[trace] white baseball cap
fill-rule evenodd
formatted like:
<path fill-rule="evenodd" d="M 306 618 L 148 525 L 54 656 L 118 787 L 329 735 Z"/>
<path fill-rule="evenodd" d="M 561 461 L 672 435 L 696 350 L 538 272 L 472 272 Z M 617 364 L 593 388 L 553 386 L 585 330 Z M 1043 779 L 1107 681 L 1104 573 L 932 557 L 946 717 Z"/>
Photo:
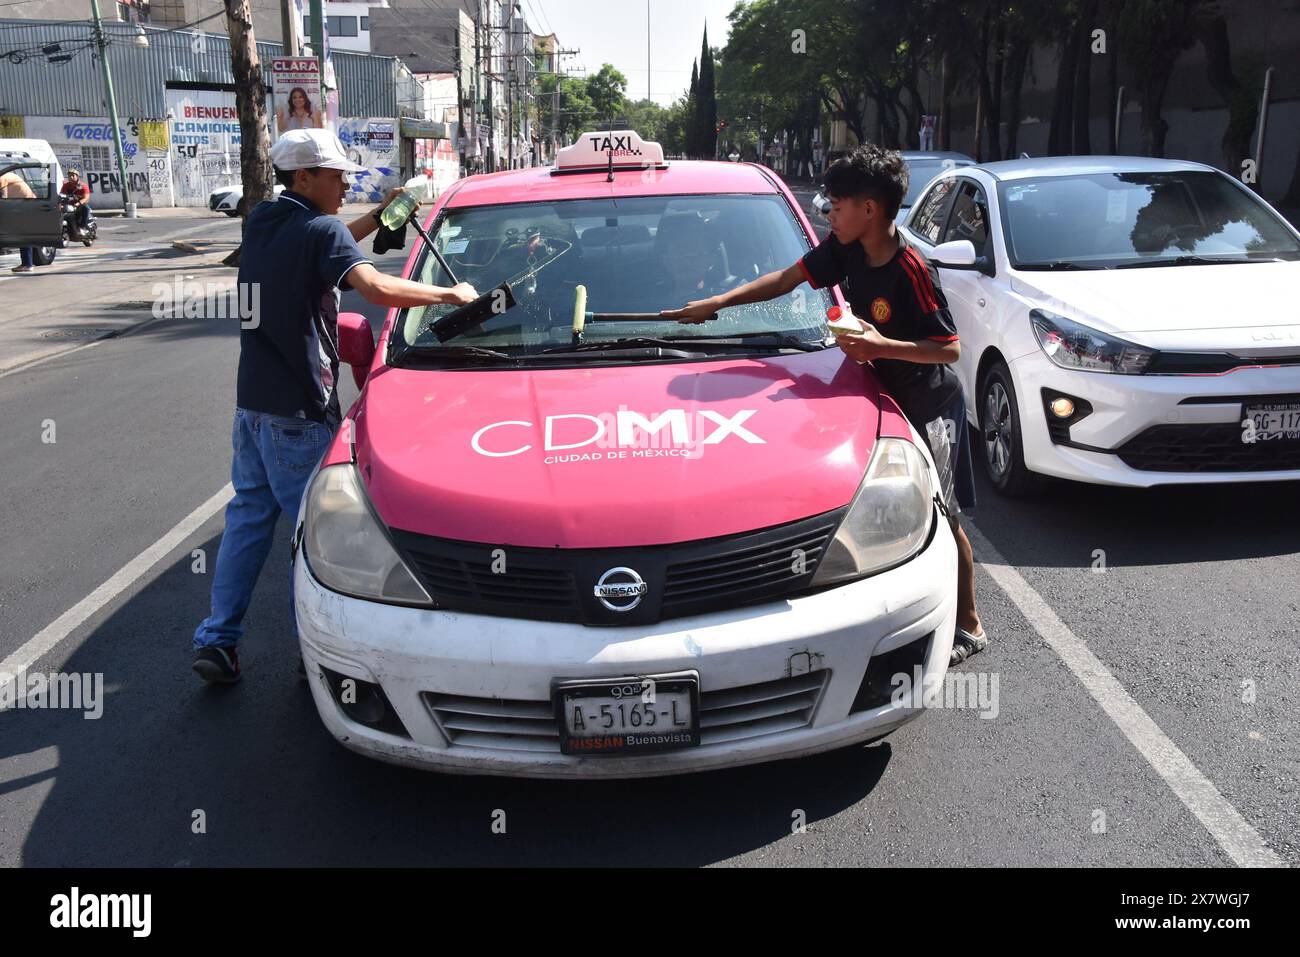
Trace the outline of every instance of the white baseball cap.
<path fill-rule="evenodd" d="M 321 167 L 356 173 L 366 171 L 367 167 L 349 161 L 341 143 L 332 131 L 312 128 L 285 131 L 271 148 L 271 160 L 275 168 L 287 171 L 306 168 Z"/>

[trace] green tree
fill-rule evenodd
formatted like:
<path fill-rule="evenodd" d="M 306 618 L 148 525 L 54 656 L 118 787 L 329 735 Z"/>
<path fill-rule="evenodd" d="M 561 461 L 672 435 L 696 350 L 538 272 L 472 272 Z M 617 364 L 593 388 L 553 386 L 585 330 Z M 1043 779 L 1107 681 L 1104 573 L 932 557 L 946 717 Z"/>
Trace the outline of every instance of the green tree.
<path fill-rule="evenodd" d="M 698 61 L 693 61 L 689 90 L 685 103 L 683 148 L 686 155 L 690 157 L 697 156 L 699 152 L 699 92 Z"/>
<path fill-rule="evenodd" d="M 703 36 L 700 62 L 698 95 L 699 149 L 701 155 L 707 159 L 712 159 L 716 154 L 718 110 L 716 99 L 714 53 L 709 46 L 706 25 Z"/>
<path fill-rule="evenodd" d="M 1197 39 L 1200 0 L 1127 0 L 1118 18 L 1127 61 L 1133 72 L 1140 105 L 1143 148 L 1148 156 L 1163 156 L 1168 126 L 1162 115 L 1164 97 L 1176 62 Z"/>
<path fill-rule="evenodd" d="M 597 73 L 588 77 L 586 81 L 586 95 L 595 113 L 594 122 L 589 128 L 597 129 L 606 125 L 610 117 L 623 112 L 627 85 L 627 78 L 610 64 L 605 63 Z"/>

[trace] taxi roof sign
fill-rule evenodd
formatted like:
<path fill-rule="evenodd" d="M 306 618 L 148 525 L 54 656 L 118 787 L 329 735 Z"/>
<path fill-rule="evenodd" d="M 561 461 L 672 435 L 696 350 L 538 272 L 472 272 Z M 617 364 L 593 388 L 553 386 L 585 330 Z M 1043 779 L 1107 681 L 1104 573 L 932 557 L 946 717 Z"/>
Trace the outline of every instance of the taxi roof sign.
<path fill-rule="evenodd" d="M 634 130 L 615 130 L 611 131 L 592 131 L 583 133 L 573 145 L 563 148 L 557 152 L 554 173 L 570 171 L 603 171 L 609 169 L 611 162 L 614 169 L 640 169 L 665 166 L 662 146 L 659 142 L 644 141 Z"/>

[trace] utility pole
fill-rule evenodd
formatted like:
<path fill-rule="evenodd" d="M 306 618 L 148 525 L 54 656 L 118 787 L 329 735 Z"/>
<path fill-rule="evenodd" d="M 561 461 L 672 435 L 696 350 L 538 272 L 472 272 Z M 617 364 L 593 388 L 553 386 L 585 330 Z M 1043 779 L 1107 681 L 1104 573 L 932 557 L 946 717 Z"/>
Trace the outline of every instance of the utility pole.
<path fill-rule="evenodd" d="M 466 133 L 464 123 L 465 104 L 462 80 L 463 52 L 459 15 L 455 22 L 455 57 L 457 104 L 457 145 L 459 169 L 460 174 L 464 176 L 465 168 L 465 143 Z"/>
<path fill-rule="evenodd" d="M 317 92 L 322 117 L 327 116 L 327 109 L 325 81 L 324 30 L 324 21 L 323 0 L 310 0 L 311 38 L 312 49 L 318 65 L 318 72 L 320 84 Z"/>
<path fill-rule="evenodd" d="M 486 0 L 484 7 L 486 22 L 484 33 L 483 73 L 485 78 L 486 119 L 489 132 L 488 141 L 488 153 L 485 171 L 492 172 L 496 169 L 498 151 L 496 137 L 496 129 L 493 98 L 493 84 L 494 76 L 492 65 L 494 42 L 493 34 L 495 29 L 491 19 L 491 11 L 494 0 Z"/>
<path fill-rule="evenodd" d="M 110 68 L 106 53 L 107 42 L 104 33 L 97 0 L 90 0 L 94 23 L 94 38 L 101 64 L 118 170 L 121 183 L 124 207 L 124 218 L 136 218 L 136 205 L 131 201 L 122 142 L 122 131 L 120 126 Z"/>
<path fill-rule="evenodd" d="M 295 23 L 293 0 L 281 0 L 281 14 L 282 42 L 284 55 L 288 57 L 297 57 L 301 54 L 298 40 L 301 24 Z"/>

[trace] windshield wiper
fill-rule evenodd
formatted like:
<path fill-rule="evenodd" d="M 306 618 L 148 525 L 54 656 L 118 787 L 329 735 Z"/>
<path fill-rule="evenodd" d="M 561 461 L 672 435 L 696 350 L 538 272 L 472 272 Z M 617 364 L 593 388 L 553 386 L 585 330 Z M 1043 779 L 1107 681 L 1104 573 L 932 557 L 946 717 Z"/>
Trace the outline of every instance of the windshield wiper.
<path fill-rule="evenodd" d="M 791 336 L 768 333 L 743 333 L 728 337 L 669 336 L 663 337 L 630 337 L 542 349 L 541 354 L 549 354 L 606 351 L 628 348 L 653 347 L 665 347 L 679 350 L 697 347 L 720 347 L 754 349 L 788 348 L 803 351 L 819 351 L 826 346 L 820 342 L 810 342 Z"/>
<path fill-rule="evenodd" d="M 389 365 L 400 366 L 407 357 L 414 356 L 433 359 L 483 359 L 495 361 L 516 361 L 519 357 L 499 351 L 475 346 L 444 346 L 417 345 L 406 347 L 394 356 Z"/>
<path fill-rule="evenodd" d="M 1123 263 L 1116 266 L 1117 269 L 1169 266 L 1228 264 L 1252 262 L 1278 261 L 1274 258 L 1255 258 L 1243 256 L 1225 257 L 1207 257 L 1192 255 L 1181 255 L 1176 257 L 1146 261 L 1142 260 Z"/>
<path fill-rule="evenodd" d="M 1044 271 L 1061 270 L 1092 270 L 1108 268 L 1103 266 L 1083 265 L 1073 261 L 1062 260 L 1043 263 L 1028 263 L 1020 264 L 1016 268 L 1020 270 L 1040 270 Z"/>

